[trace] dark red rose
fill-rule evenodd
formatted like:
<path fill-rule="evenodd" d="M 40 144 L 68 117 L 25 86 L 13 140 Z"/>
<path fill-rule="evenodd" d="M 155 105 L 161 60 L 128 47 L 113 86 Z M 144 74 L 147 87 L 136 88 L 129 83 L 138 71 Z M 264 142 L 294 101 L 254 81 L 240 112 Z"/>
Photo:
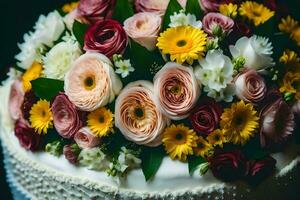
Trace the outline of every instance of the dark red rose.
<path fill-rule="evenodd" d="M 222 108 L 214 99 L 208 98 L 204 98 L 206 99 L 201 100 L 196 110 L 189 117 L 194 129 L 199 133 L 201 133 L 207 135 L 214 131 L 217 127 L 219 123 L 221 114 L 222 114 Z"/>
<path fill-rule="evenodd" d="M 40 150 L 42 142 L 41 143 L 42 139 L 41 136 L 37 133 L 30 127 L 28 122 L 24 120 L 21 119 L 16 121 L 14 130 L 15 134 L 18 139 L 21 146 L 27 150 L 34 151 Z"/>
<path fill-rule="evenodd" d="M 78 151 L 79 148 L 75 145 L 74 144 L 72 145 L 65 145 L 63 148 L 63 153 L 65 157 L 70 163 L 75 164 L 77 163 L 78 159 L 79 152 Z"/>
<path fill-rule="evenodd" d="M 236 24 L 235 22 L 234 31 L 235 35 L 237 35 L 237 37 L 248 36 L 246 37 L 251 37 L 252 35 L 251 29 L 243 22 L 237 22 Z"/>
<path fill-rule="evenodd" d="M 103 54 L 110 58 L 115 54 L 122 54 L 127 45 L 128 41 L 128 39 L 127 34 L 120 23 L 114 20 L 101 20 L 89 27 L 85 34 L 84 49 L 86 51 L 102 53 Z"/>
<path fill-rule="evenodd" d="M 266 6 L 273 11 L 276 11 L 277 9 L 276 0 L 264 0 L 264 5 Z"/>
<path fill-rule="evenodd" d="M 28 92 L 27 92 L 24 97 L 24 100 L 22 106 L 22 110 L 24 119 L 29 120 L 30 115 L 30 111 L 32 107 L 37 101 L 37 100 L 36 96 L 35 96 L 33 91 L 32 90 Z"/>
<path fill-rule="evenodd" d="M 247 173 L 247 162 L 244 156 L 240 150 L 235 150 L 227 152 L 223 152 L 220 150 L 216 150 L 213 156 L 208 159 L 210 164 L 210 167 L 214 176 L 219 179 L 223 181 L 228 182 L 234 181 L 244 177 Z"/>
<path fill-rule="evenodd" d="M 60 94 L 56 96 L 54 100 L 52 105 L 53 119 L 54 126 L 57 131 L 63 138 L 67 138 L 68 139 L 73 138 L 75 134 L 83 125 L 83 123 L 81 117 L 79 113 L 76 109 L 76 107 L 68 98 L 64 93 L 60 93 Z"/>
<path fill-rule="evenodd" d="M 256 185 L 266 178 L 272 174 L 275 168 L 276 162 L 276 161 L 273 157 L 269 156 L 261 160 L 258 161 L 252 160 L 248 162 L 249 169 L 247 177 L 248 183 Z"/>
<path fill-rule="evenodd" d="M 77 14 L 79 18 L 80 18 L 87 23 L 88 23 L 92 24 L 101 19 L 106 19 L 111 17 L 113 13 L 113 9 L 115 5 L 116 1 L 117 0 L 80 0 L 80 2 L 77 10 Z"/>

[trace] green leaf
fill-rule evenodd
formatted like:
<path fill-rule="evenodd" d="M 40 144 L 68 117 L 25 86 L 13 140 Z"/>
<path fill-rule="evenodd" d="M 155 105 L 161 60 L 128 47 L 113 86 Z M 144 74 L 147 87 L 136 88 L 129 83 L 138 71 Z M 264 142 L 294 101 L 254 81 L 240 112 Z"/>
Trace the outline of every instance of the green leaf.
<path fill-rule="evenodd" d="M 165 154 L 164 155 L 164 151 L 162 147 L 153 148 L 149 148 L 145 147 L 142 151 L 141 155 L 142 163 L 142 170 L 146 180 L 147 181 L 153 177 L 155 177 L 154 176 L 158 170 L 161 164 Z"/>
<path fill-rule="evenodd" d="M 88 28 L 88 25 L 84 24 L 81 23 L 76 20 L 75 20 L 73 24 L 73 25 L 72 29 L 75 37 L 79 43 L 83 48 L 84 45 L 84 39 L 85 33 Z"/>
<path fill-rule="evenodd" d="M 113 13 L 113 17 L 112 18 L 116 20 L 122 24 L 126 19 L 134 15 L 134 11 L 132 5 L 133 4 L 130 4 L 128 0 L 117 0 L 115 8 Z"/>
<path fill-rule="evenodd" d="M 206 161 L 203 157 L 195 156 L 189 156 L 188 159 L 188 165 L 189 173 L 191 176 L 194 172 L 201 164 L 206 162 Z"/>
<path fill-rule="evenodd" d="M 38 79 L 31 81 L 32 87 L 33 90 L 36 96 L 42 99 L 44 99 L 50 101 L 60 92 L 63 92 L 64 90 L 64 82 L 59 80 L 44 78 L 38 78 Z"/>
<path fill-rule="evenodd" d="M 198 19 L 200 19 L 203 15 L 204 13 L 200 6 L 199 1 L 200 0 L 188 0 L 186 6 L 185 11 L 186 9 L 186 13 L 194 14 L 197 18 Z"/>
<path fill-rule="evenodd" d="M 170 1 L 166 10 L 163 21 L 162 31 L 166 30 L 169 26 L 170 22 L 170 16 L 174 14 L 174 12 L 175 12 L 179 13 L 178 12 L 183 9 L 180 4 L 179 4 L 177 0 L 170 0 Z"/>

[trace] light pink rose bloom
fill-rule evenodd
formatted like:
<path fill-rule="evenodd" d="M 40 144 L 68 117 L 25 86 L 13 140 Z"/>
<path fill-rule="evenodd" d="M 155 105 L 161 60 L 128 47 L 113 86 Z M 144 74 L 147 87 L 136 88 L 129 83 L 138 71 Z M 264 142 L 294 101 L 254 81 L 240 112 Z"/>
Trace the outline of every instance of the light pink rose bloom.
<path fill-rule="evenodd" d="M 188 117 L 191 111 L 194 107 L 200 95 L 200 87 L 194 75 L 192 67 L 187 67 L 173 62 L 169 62 L 155 75 L 154 80 L 154 86 L 155 98 L 159 108 L 167 117 L 173 120 L 180 120 Z"/>
<path fill-rule="evenodd" d="M 151 146 L 151 147 L 160 145 L 162 142 L 162 133 L 169 121 L 160 111 L 156 105 L 154 101 L 153 84 L 148 81 L 137 81 L 129 84 L 124 88 L 118 97 L 116 101 L 115 108 L 115 123 L 116 127 L 120 129 L 121 133 L 129 140 L 141 145 Z"/>
<path fill-rule="evenodd" d="M 124 23 L 124 28 L 128 36 L 141 45 L 145 47 L 150 51 L 155 49 L 156 48 L 157 38 L 160 31 L 162 21 L 161 17 L 157 14 L 155 13 L 145 12 L 140 12 L 142 13 L 138 13 L 131 17 L 127 19 Z"/>
<path fill-rule="evenodd" d="M 21 107 L 23 103 L 25 94 L 22 82 L 18 79 L 16 80 L 15 80 L 11 87 L 9 98 L 9 109 L 10 115 L 13 120 L 17 120 L 21 118 L 22 118 L 22 111 Z"/>
<path fill-rule="evenodd" d="M 135 0 L 135 8 L 137 12 L 155 12 L 161 15 L 165 15 L 164 14 L 168 6 L 169 2 L 169 0 Z M 182 8 L 186 8 L 185 7 L 187 0 L 177 0 L 182 7 Z"/>
<path fill-rule="evenodd" d="M 236 95 L 242 100 L 253 103 L 258 103 L 262 101 L 266 95 L 267 91 L 267 87 L 265 82 L 263 78 L 254 70 L 245 70 L 245 71 L 241 73 L 236 77 L 235 81 L 236 91 Z"/>
<path fill-rule="evenodd" d="M 54 126 L 57 131 L 63 138 L 67 138 L 68 139 L 72 138 L 75 134 L 83 125 L 83 123 L 78 112 L 75 107 L 75 106 L 68 98 L 65 94 L 61 93 L 60 94 L 56 96 L 52 104 L 53 119 L 54 125 Z"/>
<path fill-rule="evenodd" d="M 213 35 L 213 32 L 215 28 L 219 26 L 221 29 L 223 34 L 224 33 L 230 33 L 232 30 L 234 26 L 234 21 L 230 18 L 226 16 L 219 13 L 207 13 L 204 17 L 202 23 L 203 21 L 203 27 L 204 31 L 211 35 Z"/>
<path fill-rule="evenodd" d="M 88 127 L 83 127 L 75 134 L 74 139 L 78 146 L 83 149 L 96 147 L 96 146 L 100 144 L 100 138 L 95 136 Z"/>
<path fill-rule="evenodd" d="M 79 109 L 83 111 L 92 111 L 100 107 L 102 107 L 113 101 L 122 88 L 122 83 L 118 76 L 115 73 L 110 60 L 104 55 L 99 53 L 94 53 L 88 52 L 78 58 L 72 65 L 70 69 L 67 73 L 65 79 L 65 87 L 64 85 L 65 93 L 71 102 Z"/>

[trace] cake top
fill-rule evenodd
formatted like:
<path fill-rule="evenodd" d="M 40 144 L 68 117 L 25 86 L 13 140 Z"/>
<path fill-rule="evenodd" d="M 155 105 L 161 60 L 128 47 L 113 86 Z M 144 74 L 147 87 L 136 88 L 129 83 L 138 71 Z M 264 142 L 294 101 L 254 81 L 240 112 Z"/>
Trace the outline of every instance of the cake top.
<path fill-rule="evenodd" d="M 196 173 L 205 174 L 209 169 L 215 177 L 226 182 L 244 179 L 251 184 L 257 184 L 271 174 L 275 168 L 276 160 L 269 154 L 282 150 L 299 139 L 296 134 L 297 122 L 300 112 L 300 82 L 299 33 L 300 27 L 297 21 L 290 16 L 285 16 L 280 7 L 270 3 L 264 4 L 253 1 L 241 1 L 173 0 L 167 1 L 145 0 L 137 0 L 133 2 L 125 0 L 82 0 L 78 2 L 67 4 L 45 16 L 41 15 L 32 30 L 24 35 L 24 41 L 19 45 L 21 52 L 15 57 L 17 62 L 10 72 L 10 77 L 6 82 L 12 82 L 8 105 L 10 116 L 14 121 L 14 132 L 22 147 L 30 151 L 45 151 L 55 156 L 64 155 L 67 160 L 74 165 L 85 166 L 93 170 L 107 172 L 110 176 L 122 178 L 134 168 L 141 168 L 146 181 L 154 178 L 165 156 L 184 163 L 190 174 Z"/>

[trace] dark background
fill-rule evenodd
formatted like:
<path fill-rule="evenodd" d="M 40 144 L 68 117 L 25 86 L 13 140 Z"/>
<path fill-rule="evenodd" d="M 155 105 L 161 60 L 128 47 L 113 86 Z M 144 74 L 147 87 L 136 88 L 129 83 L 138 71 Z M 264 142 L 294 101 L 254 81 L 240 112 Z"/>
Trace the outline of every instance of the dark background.
<path fill-rule="evenodd" d="M 2 80 L 5 76 L 7 68 L 13 64 L 14 64 L 14 57 L 19 51 L 16 43 L 22 43 L 23 34 L 29 31 L 33 26 L 35 22 L 38 18 L 40 14 L 46 14 L 51 11 L 62 6 L 65 2 L 70 2 L 70 0 L 0 0 L 0 80 Z M 0 200 L 8 200 L 12 199 L 9 189 L 5 180 L 5 173 L 3 169 L 3 161 L 2 148 L 0 148 Z"/>
<path fill-rule="evenodd" d="M 72 0 L 0 0 L 0 80 L 4 79 L 8 66 L 14 65 L 14 57 L 19 51 L 16 43 L 22 43 L 23 34 L 29 31 L 33 26 L 39 15 L 48 13 L 48 12 L 60 7 L 65 3 Z M 5 174 L 2 162 L 3 158 L 2 153 L 2 148 L 0 148 L 0 200 L 8 200 L 12 199 L 10 192 L 7 185 L 5 181 Z M 277 0 L 282 3 L 284 2 L 289 4 L 288 9 L 288 13 L 293 13 L 292 16 L 298 19 L 300 14 L 299 10 L 300 0 Z"/>

